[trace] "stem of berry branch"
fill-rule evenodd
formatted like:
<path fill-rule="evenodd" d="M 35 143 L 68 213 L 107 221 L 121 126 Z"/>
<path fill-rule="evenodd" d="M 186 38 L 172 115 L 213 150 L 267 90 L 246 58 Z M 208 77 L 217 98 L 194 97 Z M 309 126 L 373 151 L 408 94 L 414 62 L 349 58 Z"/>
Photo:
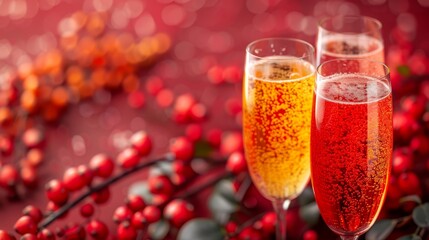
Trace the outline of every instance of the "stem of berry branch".
<path fill-rule="evenodd" d="M 399 227 L 401 227 L 408 223 L 411 219 L 412 221 L 412 215 L 408 215 L 410 216 L 406 216 L 398 219 L 399 221 L 396 226 Z"/>
<path fill-rule="evenodd" d="M 59 209 L 48 216 L 39 223 L 38 227 L 39 231 L 47 227 L 59 217 L 72 208 L 88 197 L 92 194 L 97 192 L 108 186 L 109 186 L 131 174 L 156 163 L 162 161 L 172 161 L 174 158 L 170 155 L 166 155 L 160 158 L 155 158 L 148 161 L 144 161 L 135 167 L 124 171 L 117 175 L 97 185 L 90 188 L 84 193 L 74 200 L 66 204 Z"/>
<path fill-rule="evenodd" d="M 233 175 L 229 172 L 225 172 L 223 171 L 222 173 L 217 175 L 218 176 L 213 177 L 202 184 L 197 186 L 198 187 L 193 188 L 188 191 L 186 191 L 177 195 L 176 197 L 179 198 L 187 198 L 201 191 L 217 182 L 222 179 L 232 176 Z"/>
<path fill-rule="evenodd" d="M 249 175 L 250 174 L 246 174 L 246 176 L 237 192 L 236 197 L 238 202 L 242 202 L 242 201 L 246 194 L 252 183 L 251 179 Z"/>
<path fill-rule="evenodd" d="M 239 226 L 234 233 L 230 235 L 230 237 L 234 237 L 239 233 L 245 228 L 251 225 L 263 217 L 267 212 L 263 212 L 249 219 Z"/>

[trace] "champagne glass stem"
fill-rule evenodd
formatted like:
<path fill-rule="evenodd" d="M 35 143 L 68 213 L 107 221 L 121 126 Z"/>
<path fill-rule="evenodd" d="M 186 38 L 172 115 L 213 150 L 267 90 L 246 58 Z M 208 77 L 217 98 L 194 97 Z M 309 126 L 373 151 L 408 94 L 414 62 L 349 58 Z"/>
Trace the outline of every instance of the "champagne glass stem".
<path fill-rule="evenodd" d="M 286 240 L 286 212 L 289 206 L 291 200 L 287 200 L 277 199 L 273 201 L 273 207 L 276 214 L 277 219 L 276 230 L 276 240 Z"/>
<path fill-rule="evenodd" d="M 358 238 L 358 236 L 340 236 L 342 240 L 357 240 Z"/>

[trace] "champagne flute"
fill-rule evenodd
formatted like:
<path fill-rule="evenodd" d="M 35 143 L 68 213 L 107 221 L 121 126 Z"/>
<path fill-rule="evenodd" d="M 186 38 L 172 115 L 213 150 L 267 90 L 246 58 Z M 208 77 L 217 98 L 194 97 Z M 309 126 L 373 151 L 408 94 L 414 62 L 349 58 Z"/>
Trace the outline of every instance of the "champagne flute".
<path fill-rule="evenodd" d="M 312 182 L 316 200 L 323 218 L 330 229 L 341 236 L 342 240 L 356 239 L 373 225 L 381 209 L 385 196 L 390 172 L 393 143 L 392 110 L 392 96 L 388 67 L 382 63 L 361 59 L 348 60 L 338 59 L 325 62 L 318 67 L 317 71 L 311 128 L 311 160 Z"/>
<path fill-rule="evenodd" d="M 384 49 L 381 31 L 382 24 L 376 19 L 364 16 L 336 16 L 338 17 L 327 18 L 321 21 L 318 28 L 317 45 L 317 66 L 328 60 L 342 58 L 353 59 L 362 58 L 375 61 L 384 62 Z"/>
<path fill-rule="evenodd" d="M 255 41 L 247 47 L 245 73 L 243 89 L 243 126 L 245 153 L 251 177 L 254 183 L 263 196 L 272 201 L 277 216 L 276 235 L 278 240 L 286 238 L 286 229 L 285 214 L 291 200 L 301 193 L 309 180 L 310 172 L 310 133 L 312 100 L 315 77 L 314 56 L 314 48 L 309 44 L 301 40 L 282 38 L 272 38 Z"/>

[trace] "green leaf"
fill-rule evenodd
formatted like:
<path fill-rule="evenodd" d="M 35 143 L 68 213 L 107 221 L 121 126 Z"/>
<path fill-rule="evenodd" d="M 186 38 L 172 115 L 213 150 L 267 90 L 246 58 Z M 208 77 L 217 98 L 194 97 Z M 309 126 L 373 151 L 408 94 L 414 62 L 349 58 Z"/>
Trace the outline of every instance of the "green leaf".
<path fill-rule="evenodd" d="M 420 236 L 413 234 L 411 235 L 409 235 L 403 236 L 397 239 L 398 240 L 422 240 Z"/>
<path fill-rule="evenodd" d="M 200 157 L 204 158 L 205 157 L 209 157 L 213 150 L 213 149 L 210 144 L 206 141 L 198 141 L 195 143 L 195 147 L 194 156 L 196 157 Z"/>
<path fill-rule="evenodd" d="M 417 202 L 415 203 L 420 204 L 422 203 L 421 198 L 417 195 L 407 195 L 409 196 L 402 197 L 399 201 L 400 203 L 409 202 Z"/>
<path fill-rule="evenodd" d="M 131 195 L 136 195 L 140 196 L 144 199 L 146 203 L 151 203 L 152 201 L 153 196 L 151 192 L 150 192 L 146 181 L 139 181 L 141 182 L 136 182 L 129 187 L 128 194 Z"/>
<path fill-rule="evenodd" d="M 301 207 L 315 201 L 313 190 L 311 187 L 306 187 L 303 192 L 298 196 L 298 199 L 297 199 Z"/>
<path fill-rule="evenodd" d="M 215 190 L 224 197 L 231 201 L 232 202 L 237 202 L 235 195 L 235 192 L 232 181 L 229 179 L 226 179 L 222 180 L 216 185 Z"/>
<path fill-rule="evenodd" d="M 231 180 L 222 180 L 217 184 L 209 198 L 208 205 L 213 217 L 220 223 L 225 223 L 229 218 L 232 213 L 236 212 L 239 208 L 239 204 L 235 197 L 233 189 Z"/>
<path fill-rule="evenodd" d="M 425 203 L 416 207 L 413 211 L 412 216 L 415 223 L 420 227 L 425 228 L 429 227 L 429 203 Z"/>
<path fill-rule="evenodd" d="M 301 207 L 299 210 L 300 217 L 311 227 L 317 224 L 319 220 L 320 216 L 320 212 L 316 202 L 313 202 Z"/>
<path fill-rule="evenodd" d="M 160 221 L 150 224 L 148 228 L 148 232 L 151 238 L 152 239 L 157 240 L 164 239 L 165 237 L 168 233 L 170 229 L 170 227 L 169 223 L 165 220 L 160 220 Z"/>
<path fill-rule="evenodd" d="M 173 173 L 172 163 L 171 161 L 167 162 L 161 161 L 163 162 L 158 162 L 152 167 L 150 169 L 149 175 L 152 176 L 164 175 L 171 176 Z"/>
<path fill-rule="evenodd" d="M 191 240 L 195 239 L 214 240 L 221 240 L 225 239 L 225 235 L 220 225 L 211 219 L 206 219 L 200 218 L 198 219 L 194 219 L 186 223 L 180 230 L 178 234 L 178 240 Z"/>
<path fill-rule="evenodd" d="M 391 233 L 394 229 L 398 222 L 398 220 L 396 219 L 384 219 L 386 220 L 381 220 L 376 222 L 368 232 L 367 231 L 366 238 L 368 240 L 383 240 L 387 238 Z"/>
<path fill-rule="evenodd" d="M 409 67 L 406 65 L 401 65 L 397 67 L 397 70 L 400 75 L 404 77 L 407 77 L 411 75 L 411 71 Z"/>

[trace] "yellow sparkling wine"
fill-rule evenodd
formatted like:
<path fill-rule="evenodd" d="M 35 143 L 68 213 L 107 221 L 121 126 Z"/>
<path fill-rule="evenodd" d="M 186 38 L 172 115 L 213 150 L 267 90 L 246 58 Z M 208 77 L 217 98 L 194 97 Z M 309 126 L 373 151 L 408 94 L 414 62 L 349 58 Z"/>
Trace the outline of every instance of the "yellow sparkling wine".
<path fill-rule="evenodd" d="M 292 199 L 301 193 L 308 181 L 310 174 L 310 136 L 311 114 L 313 94 L 313 88 L 315 80 L 315 69 L 310 63 L 293 57 L 281 57 L 277 56 L 261 59 L 251 66 L 247 66 L 243 94 L 243 124 L 245 151 L 247 161 L 253 181 L 261 193 L 270 200 L 279 199 Z"/>

